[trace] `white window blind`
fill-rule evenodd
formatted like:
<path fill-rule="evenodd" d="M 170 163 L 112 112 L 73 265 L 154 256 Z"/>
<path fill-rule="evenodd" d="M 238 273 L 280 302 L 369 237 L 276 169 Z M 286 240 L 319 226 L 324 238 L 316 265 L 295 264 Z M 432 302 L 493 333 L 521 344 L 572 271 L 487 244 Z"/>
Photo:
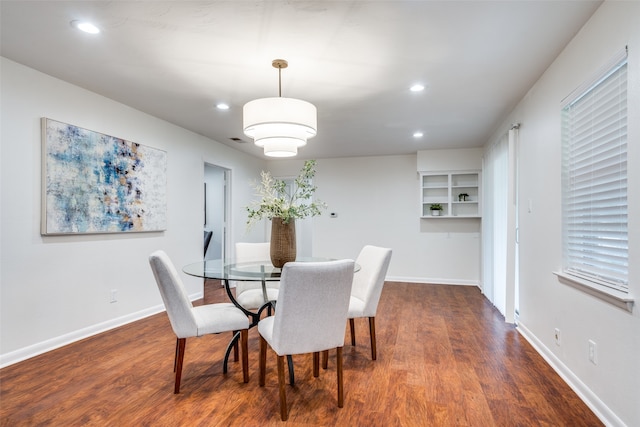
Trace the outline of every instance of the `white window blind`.
<path fill-rule="evenodd" d="M 573 98 L 568 100 L 562 110 L 563 174 L 563 240 L 564 272 L 597 284 L 628 292 L 627 168 L 627 63 L 625 54 L 623 59 L 603 73 L 584 90 L 580 90 Z"/>

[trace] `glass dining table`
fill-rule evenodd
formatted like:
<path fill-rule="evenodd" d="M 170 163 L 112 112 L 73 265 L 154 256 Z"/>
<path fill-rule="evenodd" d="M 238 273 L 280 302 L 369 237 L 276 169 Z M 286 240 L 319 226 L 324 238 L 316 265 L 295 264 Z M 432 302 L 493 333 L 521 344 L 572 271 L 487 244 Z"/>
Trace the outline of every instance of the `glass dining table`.
<path fill-rule="evenodd" d="M 230 301 L 251 318 L 250 327 L 255 326 L 259 320 L 262 313 L 265 308 L 270 307 L 273 302 L 268 300 L 266 287 L 266 283 L 270 281 L 279 281 L 281 276 L 282 270 L 273 266 L 270 261 L 261 261 L 242 263 L 226 263 L 222 260 L 217 259 L 213 260 L 206 260 L 189 264 L 183 267 L 183 272 L 190 275 L 207 279 L 221 280 L 223 283 Z M 263 304 L 258 311 L 252 311 L 247 309 L 238 303 L 232 290 L 231 282 L 236 281 L 244 281 L 259 282 L 262 284 Z"/>
<path fill-rule="evenodd" d="M 255 326 L 259 320 L 263 311 L 273 306 L 276 301 L 268 301 L 266 285 L 268 281 L 279 281 L 282 273 L 282 269 L 273 266 L 270 260 L 239 263 L 226 263 L 222 260 L 217 259 L 213 260 L 205 260 L 189 264 L 183 267 L 183 272 L 189 275 L 209 279 L 221 280 L 223 283 L 230 301 L 251 318 L 251 327 Z M 260 282 L 262 286 L 263 304 L 258 311 L 252 311 L 247 309 L 238 303 L 232 291 L 231 281 L 243 281 Z M 333 260 L 329 258 L 312 257 L 298 257 L 295 262 L 323 262 Z M 360 268 L 356 265 L 356 271 Z"/>
<path fill-rule="evenodd" d="M 221 280 L 230 301 L 250 318 L 250 328 L 256 326 L 265 310 L 269 316 L 277 301 L 270 301 L 267 296 L 267 282 L 281 280 L 282 269 L 273 266 L 270 260 L 241 263 L 226 263 L 221 259 L 205 260 L 183 266 L 183 272 L 192 276 L 208 279 Z M 260 282 L 263 296 L 263 305 L 255 311 L 249 310 L 238 303 L 232 290 L 233 281 L 243 281 Z M 228 346 L 225 355 L 222 372 L 227 373 L 228 358 L 232 349 L 237 349 L 237 342 L 239 338 L 239 331 L 233 337 Z M 298 257 L 295 262 L 327 262 L 335 259 L 316 257 Z M 291 357 L 287 357 L 291 384 L 294 384 L 293 368 Z M 354 272 L 359 272 L 360 266 L 355 263 Z"/>

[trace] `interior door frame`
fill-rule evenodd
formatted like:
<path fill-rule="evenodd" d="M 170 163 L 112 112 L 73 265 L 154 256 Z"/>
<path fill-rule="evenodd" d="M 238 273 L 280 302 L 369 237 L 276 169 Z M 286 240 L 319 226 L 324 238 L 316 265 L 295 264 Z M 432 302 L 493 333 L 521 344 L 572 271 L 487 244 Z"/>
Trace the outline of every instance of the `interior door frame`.
<path fill-rule="evenodd" d="M 230 230 L 232 218 L 231 213 L 231 178 L 232 170 L 224 166 L 204 161 L 203 168 L 204 176 L 204 180 L 206 187 L 207 195 L 210 195 L 218 189 L 222 194 L 221 200 L 223 205 L 221 213 L 221 218 L 220 229 L 217 236 L 215 233 L 211 243 L 215 241 L 220 242 L 220 258 L 227 261 L 231 255 L 230 246 Z M 207 168 L 213 168 L 222 172 L 222 182 L 215 185 L 207 181 Z M 211 197 L 205 197 L 205 214 L 212 212 L 211 204 L 213 203 Z M 205 217 L 205 229 L 210 225 Z"/>

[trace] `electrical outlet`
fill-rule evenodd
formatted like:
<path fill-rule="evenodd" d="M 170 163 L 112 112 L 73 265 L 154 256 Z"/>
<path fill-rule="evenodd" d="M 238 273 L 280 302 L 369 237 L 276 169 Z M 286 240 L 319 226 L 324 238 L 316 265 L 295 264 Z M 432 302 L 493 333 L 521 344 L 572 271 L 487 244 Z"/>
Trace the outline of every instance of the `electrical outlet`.
<path fill-rule="evenodd" d="M 555 328 L 554 333 L 554 337 L 556 345 L 560 346 L 561 344 L 561 336 L 559 328 Z"/>
<path fill-rule="evenodd" d="M 589 359 L 595 366 L 597 363 L 597 347 L 596 343 L 592 340 L 588 340 L 589 348 Z"/>
<path fill-rule="evenodd" d="M 118 302 L 117 301 L 117 289 L 111 289 L 110 292 L 110 298 L 109 302 L 112 303 Z"/>

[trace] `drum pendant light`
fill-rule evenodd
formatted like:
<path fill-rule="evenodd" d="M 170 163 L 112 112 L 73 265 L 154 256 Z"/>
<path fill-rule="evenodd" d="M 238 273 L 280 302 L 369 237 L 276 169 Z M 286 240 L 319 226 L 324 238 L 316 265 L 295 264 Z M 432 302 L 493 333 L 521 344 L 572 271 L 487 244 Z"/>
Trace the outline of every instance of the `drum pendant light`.
<path fill-rule="evenodd" d="M 264 154 L 273 157 L 289 157 L 297 155 L 297 148 L 306 145 L 307 139 L 317 135 L 317 108 L 312 104 L 302 100 L 282 97 L 281 84 L 281 70 L 288 67 L 287 61 L 282 59 L 275 59 L 272 63 L 273 67 L 278 69 L 279 83 L 279 90 L 278 97 L 256 99 L 245 104 L 243 108 L 243 128 L 245 135 L 252 138 L 257 146 L 264 148 Z"/>

